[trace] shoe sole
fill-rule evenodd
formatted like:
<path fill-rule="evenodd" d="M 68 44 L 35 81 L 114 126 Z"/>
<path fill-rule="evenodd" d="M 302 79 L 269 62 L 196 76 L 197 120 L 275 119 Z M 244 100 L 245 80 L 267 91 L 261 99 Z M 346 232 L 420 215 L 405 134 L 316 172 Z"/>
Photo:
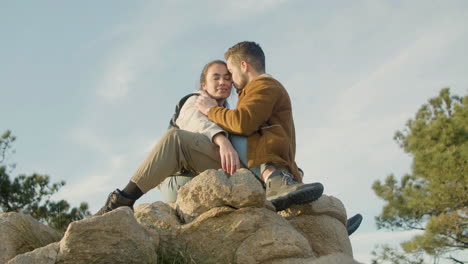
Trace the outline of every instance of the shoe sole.
<path fill-rule="evenodd" d="M 349 236 L 355 232 L 359 227 L 363 219 L 362 215 L 358 214 L 348 219 L 346 229 L 347 227 L 348 236 Z"/>
<path fill-rule="evenodd" d="M 283 196 L 270 200 L 276 208 L 276 211 L 280 211 L 284 210 L 288 208 L 292 205 L 295 204 L 299 205 L 309 203 L 314 201 L 321 197 L 324 189 L 322 184 L 316 183 L 309 188 L 300 189 L 289 193 L 287 195 Z"/>

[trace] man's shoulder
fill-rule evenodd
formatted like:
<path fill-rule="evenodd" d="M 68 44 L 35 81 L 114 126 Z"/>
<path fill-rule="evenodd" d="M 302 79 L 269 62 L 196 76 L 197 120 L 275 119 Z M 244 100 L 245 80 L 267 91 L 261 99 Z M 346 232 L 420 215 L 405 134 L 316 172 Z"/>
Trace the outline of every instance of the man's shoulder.
<path fill-rule="evenodd" d="M 266 75 L 264 76 L 260 76 L 250 82 L 249 85 L 251 88 L 252 89 L 270 88 L 277 89 L 284 89 L 283 85 L 277 80 L 271 76 L 270 75 Z"/>

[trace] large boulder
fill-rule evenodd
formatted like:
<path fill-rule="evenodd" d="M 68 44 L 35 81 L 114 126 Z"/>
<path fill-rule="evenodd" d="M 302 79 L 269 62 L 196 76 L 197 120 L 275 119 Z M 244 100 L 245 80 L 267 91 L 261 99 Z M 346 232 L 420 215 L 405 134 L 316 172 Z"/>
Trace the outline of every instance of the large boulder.
<path fill-rule="evenodd" d="M 307 238 L 314 252 L 318 256 L 324 256 L 336 253 L 343 253 L 352 256 L 352 247 L 347 233 L 346 226 L 347 217 L 345 208 L 341 201 L 331 196 L 323 195 L 317 201 L 302 205 L 294 205 L 283 211 L 278 213 L 289 221 L 293 226 Z"/>
<path fill-rule="evenodd" d="M 271 210 L 264 208 L 248 207 L 237 209 L 225 206 L 215 207 L 197 217 L 191 223 L 183 224 L 177 220 L 176 211 L 167 206 L 163 206 L 159 201 L 151 205 L 141 205 L 135 209 L 135 216 L 141 224 L 161 235 L 161 248 L 167 252 L 181 252 L 193 259 L 205 263 L 270 263 L 273 259 L 290 258 L 309 258 L 314 256 L 307 240 L 298 232 L 283 218 Z M 155 210 L 148 214 L 144 211 L 151 207 Z"/>
<path fill-rule="evenodd" d="M 306 239 L 289 225 L 287 221 L 270 210 L 263 208 L 243 208 L 235 210 L 228 207 L 222 208 L 214 208 L 202 215 L 191 223 L 183 226 L 181 232 L 187 247 L 190 248 L 195 259 L 201 259 L 205 256 L 209 256 L 213 263 L 219 263 L 224 261 L 230 263 L 268 263 L 274 259 L 294 257 L 304 258 L 313 256 L 312 251 Z"/>
<path fill-rule="evenodd" d="M 156 263 L 156 253 L 152 236 L 145 231 L 134 218 L 132 210 L 128 207 L 120 207 L 114 211 L 98 216 L 71 223 L 59 245 L 60 247 L 57 263 L 70 263 L 74 264 L 85 263 Z"/>
<path fill-rule="evenodd" d="M 61 233 L 39 222 L 30 216 L 20 213 L 11 212 L 9 213 L 4 213 L 0 214 L 0 263 L 5 263 L 9 260 L 17 255 L 31 251 L 37 248 L 39 248 L 60 240 L 62 236 Z"/>
<path fill-rule="evenodd" d="M 149 204 L 140 204 L 135 209 L 134 215 L 139 224 L 152 236 L 154 240 L 158 239 L 160 246 L 168 249 L 173 247 L 179 236 L 181 223 L 174 208 L 165 203 L 159 201 Z M 159 248 L 156 245 L 155 248 Z"/>
<path fill-rule="evenodd" d="M 128 207 L 122 207 L 106 214 L 74 222 L 69 225 L 65 234 L 61 241 L 18 256 L 11 260 L 8 264 L 24 264 L 28 263 L 43 264 L 56 264 L 65 263 L 70 264 L 93 263 L 143 263 L 148 264 L 157 262 L 156 249 L 159 241 L 157 235 L 149 233 L 135 220 L 132 210 Z"/>
<path fill-rule="evenodd" d="M 208 170 L 196 177 L 180 189 L 175 206 L 176 210 L 166 204 L 159 202 L 147 205 L 140 205 L 135 210 L 135 215 L 139 223 L 152 232 L 158 234 L 161 238 L 161 246 L 164 251 L 181 251 L 188 252 L 193 259 L 207 263 L 268 263 L 275 259 L 288 258 L 308 258 L 314 256 L 307 240 L 282 217 L 275 213 L 270 204 L 266 202 L 265 191 L 260 183 L 251 172 L 245 169 L 241 169 L 230 177 L 222 170 Z"/>
<path fill-rule="evenodd" d="M 266 206 L 265 191 L 260 183 L 251 172 L 246 169 L 240 169 L 230 177 L 222 170 L 207 170 L 196 177 L 185 185 L 179 190 L 176 205 L 179 215 L 184 223 L 188 223 L 192 221 L 203 213 L 215 207 L 228 206 L 236 209 L 246 207 L 259 207 L 261 208 Z"/>

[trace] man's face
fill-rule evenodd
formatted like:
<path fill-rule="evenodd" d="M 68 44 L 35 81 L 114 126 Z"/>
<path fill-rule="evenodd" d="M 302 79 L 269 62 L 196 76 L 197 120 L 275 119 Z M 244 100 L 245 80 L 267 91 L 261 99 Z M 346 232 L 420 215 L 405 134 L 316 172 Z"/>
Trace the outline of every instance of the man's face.
<path fill-rule="evenodd" d="M 202 86 L 203 90 L 207 92 L 213 99 L 218 100 L 224 99 L 228 98 L 231 92 L 232 86 L 232 80 L 231 75 L 228 71 L 225 65 L 221 64 L 214 64 L 209 67 L 206 75 L 206 79 Z"/>
<path fill-rule="evenodd" d="M 227 67 L 232 76 L 232 79 L 234 83 L 234 86 L 239 90 L 243 89 L 248 82 L 247 75 L 242 72 L 239 64 L 234 64 L 231 58 L 228 58 L 227 63 Z"/>

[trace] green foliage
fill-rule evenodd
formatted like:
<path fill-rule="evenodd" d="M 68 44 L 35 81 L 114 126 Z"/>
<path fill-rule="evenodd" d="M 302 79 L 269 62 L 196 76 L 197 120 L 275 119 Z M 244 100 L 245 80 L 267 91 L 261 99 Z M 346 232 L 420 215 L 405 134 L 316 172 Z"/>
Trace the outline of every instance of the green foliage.
<path fill-rule="evenodd" d="M 450 95 L 450 90 L 446 88 L 441 90 L 439 96 L 431 99 L 419 109 L 414 119 L 408 121 L 404 130 L 396 132 L 395 139 L 402 148 L 413 157 L 412 173 L 404 175 L 399 182 L 394 175 L 388 176 L 384 182 L 376 181 L 372 187 L 376 195 L 386 201 L 383 211 L 376 219 L 378 228 L 405 230 L 424 230 L 423 234 L 417 236 L 401 245 L 405 253 L 425 253 L 436 257 L 455 251 L 466 250 L 468 246 L 468 174 L 467 170 L 468 160 L 468 96 L 460 97 Z"/>
<path fill-rule="evenodd" d="M 395 249 L 387 246 L 383 246 L 377 250 L 373 251 L 372 255 L 376 258 L 372 260 L 372 264 L 384 264 L 388 263 L 395 264 L 423 264 L 424 260 L 419 256 L 409 256 L 406 254 L 399 252 Z"/>
<path fill-rule="evenodd" d="M 61 188 L 66 183 L 63 181 L 56 183 L 50 183 L 49 176 L 45 175 L 34 174 L 29 176 L 25 175 L 20 175 L 11 179 L 4 162 L 7 158 L 8 151 L 11 147 L 11 143 L 15 140 L 10 131 L 6 131 L 0 139 L 0 212 L 22 212 L 28 214 L 37 219 L 60 231 L 64 231 L 70 222 L 82 219 L 90 214 L 87 203 L 81 203 L 78 208 L 71 208 L 68 202 L 64 200 L 57 201 L 50 201 L 49 198 Z"/>
<path fill-rule="evenodd" d="M 8 150 L 10 150 L 12 144 L 15 140 L 17 138 L 12 135 L 10 130 L 6 130 L 0 137 L 0 164 L 4 163 L 6 159 L 7 153 L 8 155 Z"/>

